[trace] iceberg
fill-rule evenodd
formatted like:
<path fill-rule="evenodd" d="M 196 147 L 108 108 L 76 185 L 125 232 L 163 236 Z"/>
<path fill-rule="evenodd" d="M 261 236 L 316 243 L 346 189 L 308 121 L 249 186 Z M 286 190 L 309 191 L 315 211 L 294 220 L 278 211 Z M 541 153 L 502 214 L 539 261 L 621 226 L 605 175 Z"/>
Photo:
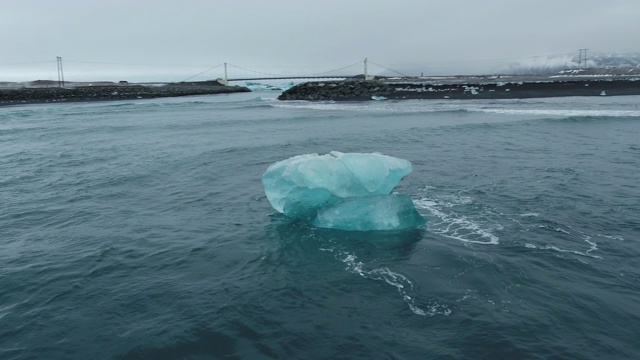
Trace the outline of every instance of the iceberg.
<path fill-rule="evenodd" d="M 426 219 L 418 213 L 410 197 L 402 194 L 393 194 L 391 195 L 378 195 L 345 199 L 331 206 L 320 209 L 317 216 L 313 221 L 314 225 L 321 228 L 328 228 L 355 231 L 386 230 L 398 230 L 417 227 L 426 223 Z"/>
<path fill-rule="evenodd" d="M 274 90 L 279 91 L 285 91 L 289 89 L 295 85 L 295 83 L 291 82 L 279 84 L 268 83 L 252 82 L 245 82 L 244 86 L 248 88 L 252 91 L 270 91 Z"/>
<path fill-rule="evenodd" d="M 334 151 L 327 155 L 309 154 L 296 156 L 276 163 L 270 166 L 262 177 L 262 181 L 267 198 L 274 209 L 290 217 L 299 218 L 345 198 L 381 194 L 389 194 L 402 178 L 412 171 L 411 163 L 406 160 L 375 153 L 368 154 L 352 153 L 342 153 Z"/>
<path fill-rule="evenodd" d="M 389 230 L 410 227 L 420 223 L 414 216 L 420 217 L 408 196 L 393 196 L 386 198 L 397 184 L 413 170 L 410 161 L 376 153 L 343 153 L 334 151 L 326 155 L 312 154 L 300 155 L 272 164 L 263 175 L 262 181 L 267 199 L 275 210 L 291 218 L 309 221 L 317 226 L 353 230 Z M 345 211 L 354 213 L 349 216 L 343 216 Z M 369 214 L 366 209 L 376 209 Z M 342 220 L 337 219 L 342 216 Z"/>

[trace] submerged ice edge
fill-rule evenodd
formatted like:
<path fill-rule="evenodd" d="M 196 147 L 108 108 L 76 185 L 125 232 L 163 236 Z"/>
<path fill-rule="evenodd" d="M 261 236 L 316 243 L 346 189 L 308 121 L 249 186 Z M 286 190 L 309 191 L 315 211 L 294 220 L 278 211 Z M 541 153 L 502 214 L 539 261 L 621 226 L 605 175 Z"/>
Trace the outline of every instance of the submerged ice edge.
<path fill-rule="evenodd" d="M 342 251 L 336 251 L 335 258 L 346 264 L 346 269 L 352 273 L 359 275 L 365 278 L 378 281 L 382 281 L 394 287 L 402 297 L 404 301 L 412 312 L 417 315 L 431 317 L 437 315 L 449 316 L 452 312 L 447 306 L 436 302 L 429 303 L 428 310 L 418 306 L 410 293 L 413 291 L 414 285 L 406 276 L 392 271 L 387 267 L 364 270 L 365 264 L 359 260 L 356 255 Z M 328 249 L 322 248 L 319 250 L 334 252 L 334 249 Z"/>
<path fill-rule="evenodd" d="M 469 243 L 487 245 L 495 245 L 499 244 L 499 237 L 495 235 L 490 231 L 481 227 L 478 223 L 466 217 L 447 214 L 439 208 L 439 204 L 432 200 L 427 198 L 414 200 L 414 203 L 418 209 L 424 209 L 428 211 L 439 220 L 439 222 L 431 217 L 432 221 L 429 227 L 430 231 L 443 236 L 464 242 Z M 468 238 L 470 233 L 474 238 Z M 487 239 L 485 240 L 477 240 L 479 239 Z"/>

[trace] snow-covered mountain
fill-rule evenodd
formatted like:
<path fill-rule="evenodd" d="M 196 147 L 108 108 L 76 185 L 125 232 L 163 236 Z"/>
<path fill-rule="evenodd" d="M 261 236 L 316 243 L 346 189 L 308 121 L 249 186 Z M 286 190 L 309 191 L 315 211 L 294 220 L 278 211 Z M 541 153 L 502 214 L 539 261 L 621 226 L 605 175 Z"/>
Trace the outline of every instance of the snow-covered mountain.
<path fill-rule="evenodd" d="M 579 62 L 578 52 L 574 55 L 571 54 L 545 57 L 539 57 L 516 61 L 509 64 L 499 72 L 514 74 L 533 74 L 556 73 L 563 70 L 585 68 L 584 63 Z M 601 72 L 605 69 L 612 73 L 627 73 L 633 68 L 633 73 L 640 72 L 640 53 L 621 54 L 605 53 L 589 53 L 587 57 L 587 64 L 585 73 L 594 72 Z"/>

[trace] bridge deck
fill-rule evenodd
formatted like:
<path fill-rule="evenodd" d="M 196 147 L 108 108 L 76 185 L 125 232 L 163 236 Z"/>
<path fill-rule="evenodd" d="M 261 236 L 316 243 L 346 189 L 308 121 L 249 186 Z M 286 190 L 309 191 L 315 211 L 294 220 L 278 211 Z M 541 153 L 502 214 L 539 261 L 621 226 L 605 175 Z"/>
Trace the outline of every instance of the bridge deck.
<path fill-rule="evenodd" d="M 295 77 L 297 76 L 275 77 L 268 77 L 246 78 L 242 78 L 228 79 L 228 81 L 246 81 L 269 80 L 287 80 L 310 79 L 342 79 L 354 77 L 353 75 L 349 76 L 301 76 Z"/>

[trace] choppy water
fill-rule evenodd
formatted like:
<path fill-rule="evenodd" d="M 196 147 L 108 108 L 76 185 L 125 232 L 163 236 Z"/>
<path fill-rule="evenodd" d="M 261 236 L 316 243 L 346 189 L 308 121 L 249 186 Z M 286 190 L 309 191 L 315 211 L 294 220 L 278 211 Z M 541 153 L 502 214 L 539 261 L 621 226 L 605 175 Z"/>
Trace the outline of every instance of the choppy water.
<path fill-rule="evenodd" d="M 427 101 L 344 103 L 277 102 L 273 92 L 139 101 L 0 107 L 0 359 L 198 359 L 203 358 L 356 359 L 633 359 L 640 354 L 640 97 L 535 99 L 524 101 Z M 421 213 L 430 219 L 427 228 L 397 233 L 357 233 L 321 230 L 286 220 L 268 205 L 259 177 L 271 163 L 300 153 L 353 152 L 378 152 L 411 160 L 415 170 L 397 189 L 411 196 Z"/>

